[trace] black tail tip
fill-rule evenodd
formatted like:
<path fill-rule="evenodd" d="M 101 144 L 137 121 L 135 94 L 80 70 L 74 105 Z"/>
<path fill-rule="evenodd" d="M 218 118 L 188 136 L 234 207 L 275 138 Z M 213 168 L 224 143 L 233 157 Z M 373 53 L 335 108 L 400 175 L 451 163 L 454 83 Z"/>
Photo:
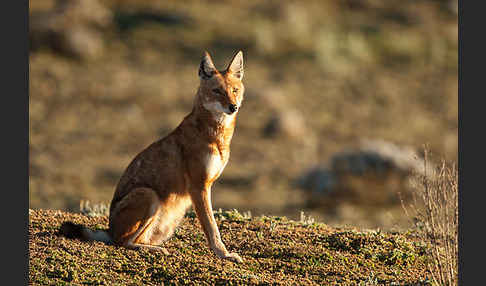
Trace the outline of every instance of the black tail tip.
<path fill-rule="evenodd" d="M 72 222 L 64 222 L 61 226 L 59 230 L 59 233 L 64 236 L 71 239 L 78 238 L 83 238 L 83 226 Z"/>

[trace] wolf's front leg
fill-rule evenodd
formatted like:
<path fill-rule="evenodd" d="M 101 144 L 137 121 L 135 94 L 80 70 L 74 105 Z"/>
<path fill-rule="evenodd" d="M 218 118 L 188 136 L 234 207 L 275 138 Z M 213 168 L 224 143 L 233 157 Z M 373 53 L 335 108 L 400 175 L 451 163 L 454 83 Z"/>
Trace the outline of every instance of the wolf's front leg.
<path fill-rule="evenodd" d="M 211 201 L 211 192 L 210 188 L 206 188 L 202 190 L 197 189 L 191 190 L 191 196 L 196 213 L 201 224 L 207 240 L 211 249 L 218 257 L 240 263 L 243 262 L 242 258 L 236 253 L 232 253 L 228 252 L 224 244 L 221 239 L 220 233 L 214 217 Z"/>

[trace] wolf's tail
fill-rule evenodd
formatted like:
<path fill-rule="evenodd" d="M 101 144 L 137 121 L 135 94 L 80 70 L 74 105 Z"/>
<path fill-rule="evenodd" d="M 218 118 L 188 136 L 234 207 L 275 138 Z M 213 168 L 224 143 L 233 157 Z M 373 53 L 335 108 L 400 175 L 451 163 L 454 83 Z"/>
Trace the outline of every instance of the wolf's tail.
<path fill-rule="evenodd" d="M 112 240 L 108 232 L 104 230 L 92 230 L 80 224 L 76 224 L 72 222 L 64 222 L 61 226 L 59 230 L 60 234 L 64 235 L 65 237 L 73 239 L 74 238 L 78 238 L 82 240 L 89 241 L 99 241 L 111 244 Z"/>

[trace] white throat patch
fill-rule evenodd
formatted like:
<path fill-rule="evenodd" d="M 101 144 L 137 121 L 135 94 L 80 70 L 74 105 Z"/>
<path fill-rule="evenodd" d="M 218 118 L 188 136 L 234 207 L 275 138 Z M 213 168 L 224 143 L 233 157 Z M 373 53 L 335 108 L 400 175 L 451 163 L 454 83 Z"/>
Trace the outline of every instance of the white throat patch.
<path fill-rule="evenodd" d="M 224 124 L 226 120 L 232 117 L 236 113 L 229 115 L 225 112 L 230 111 L 224 108 L 223 107 L 218 101 L 214 101 L 210 102 L 207 102 L 203 104 L 204 108 L 212 113 L 213 117 L 218 123 L 223 124 Z"/>
<path fill-rule="evenodd" d="M 203 104 L 204 108 L 210 111 L 214 114 L 215 113 L 225 113 L 225 110 L 220 103 L 221 102 L 215 101 L 211 101 L 213 102 L 207 102 Z"/>

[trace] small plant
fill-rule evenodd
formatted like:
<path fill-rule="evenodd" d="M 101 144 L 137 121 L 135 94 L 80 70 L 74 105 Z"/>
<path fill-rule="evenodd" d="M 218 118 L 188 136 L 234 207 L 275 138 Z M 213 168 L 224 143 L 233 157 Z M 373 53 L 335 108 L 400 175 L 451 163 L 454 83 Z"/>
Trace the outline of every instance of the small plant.
<path fill-rule="evenodd" d="M 241 213 L 236 209 L 228 210 L 224 210 L 220 209 L 214 211 L 214 215 L 216 219 L 223 220 L 240 221 L 244 221 L 251 220 L 252 216 L 250 211 L 242 213 Z"/>
<path fill-rule="evenodd" d="M 431 260 L 428 266 L 434 282 L 440 285 L 457 285 L 458 279 L 458 174 L 458 170 L 455 164 L 447 164 L 444 159 L 434 175 L 426 172 L 422 175 L 417 175 L 414 197 L 414 202 L 410 209 L 414 212 L 413 220 L 424 240 L 432 240 L 430 251 Z M 427 164 L 429 161 L 429 152 L 424 147 L 424 169 L 427 170 Z M 404 205 L 405 213 L 410 217 L 411 216 Z"/>
<path fill-rule="evenodd" d="M 108 216 L 109 214 L 109 205 L 102 203 L 95 204 L 91 204 L 90 201 L 86 200 L 81 200 L 80 202 L 80 206 L 79 208 L 81 213 L 92 217 L 103 216 Z"/>
<path fill-rule="evenodd" d="M 300 220 L 299 222 L 305 225 L 311 225 L 315 223 L 314 217 L 313 219 L 310 215 L 308 216 L 307 217 L 304 213 L 304 211 L 301 211 L 300 214 Z"/>

